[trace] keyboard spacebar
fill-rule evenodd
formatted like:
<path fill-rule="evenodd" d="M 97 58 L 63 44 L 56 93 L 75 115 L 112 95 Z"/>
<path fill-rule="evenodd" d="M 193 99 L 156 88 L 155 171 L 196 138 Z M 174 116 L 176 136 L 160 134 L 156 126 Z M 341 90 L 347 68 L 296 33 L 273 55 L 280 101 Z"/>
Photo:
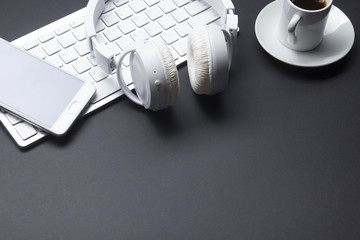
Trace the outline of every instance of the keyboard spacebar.
<path fill-rule="evenodd" d="M 113 75 L 105 79 L 100 82 L 96 83 L 94 83 L 94 85 L 96 88 L 96 92 L 92 99 L 91 98 L 91 103 L 95 103 L 118 91 L 120 90 L 120 87 L 118 83 L 116 75 Z"/>

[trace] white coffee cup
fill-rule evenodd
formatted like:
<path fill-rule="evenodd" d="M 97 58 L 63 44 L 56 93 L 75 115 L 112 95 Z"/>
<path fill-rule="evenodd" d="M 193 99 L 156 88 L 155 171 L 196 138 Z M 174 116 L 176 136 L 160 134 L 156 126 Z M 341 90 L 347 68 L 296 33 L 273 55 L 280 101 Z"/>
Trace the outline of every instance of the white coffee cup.
<path fill-rule="evenodd" d="M 293 50 L 300 51 L 307 51 L 311 50 L 315 48 L 321 43 L 324 33 L 325 28 L 330 10 L 332 5 L 333 0 L 326 0 L 326 6 L 320 9 L 316 10 L 310 10 L 298 7 L 290 0 L 283 0 L 283 8 L 281 14 L 280 20 L 277 33 L 279 41 L 285 46 Z"/>

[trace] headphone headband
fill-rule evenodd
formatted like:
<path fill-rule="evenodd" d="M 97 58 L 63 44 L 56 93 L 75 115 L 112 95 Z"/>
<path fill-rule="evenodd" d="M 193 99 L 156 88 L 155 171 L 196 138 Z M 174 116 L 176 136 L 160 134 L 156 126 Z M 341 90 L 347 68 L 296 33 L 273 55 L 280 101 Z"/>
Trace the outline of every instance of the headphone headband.
<path fill-rule="evenodd" d="M 98 63 L 99 67 L 103 70 L 108 74 L 110 74 L 113 68 L 113 59 L 114 57 L 110 50 L 104 44 L 100 44 L 96 39 L 96 26 L 99 19 L 101 15 L 105 8 L 105 5 L 108 0 L 89 0 L 86 10 L 85 23 L 85 29 L 88 41 L 90 48 L 94 53 Z M 231 0 L 206 0 L 205 2 L 209 3 L 216 11 L 224 21 L 225 26 L 227 31 L 231 34 L 233 40 L 235 40 L 239 31 L 238 24 L 238 16 L 234 12 L 235 8 Z"/>
<path fill-rule="evenodd" d="M 108 1 L 106 0 L 89 0 L 88 4 L 86 8 L 85 27 L 88 39 L 96 35 L 96 25 L 102 13 L 105 8 L 105 3 Z"/>

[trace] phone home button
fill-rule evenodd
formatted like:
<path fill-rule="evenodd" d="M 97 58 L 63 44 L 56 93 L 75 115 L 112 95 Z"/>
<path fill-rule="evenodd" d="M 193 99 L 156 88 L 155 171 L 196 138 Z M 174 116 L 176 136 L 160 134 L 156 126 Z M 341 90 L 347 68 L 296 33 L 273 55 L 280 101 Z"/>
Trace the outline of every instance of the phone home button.
<path fill-rule="evenodd" d="M 70 114 L 77 114 L 79 111 L 80 106 L 79 102 L 75 101 L 69 106 L 68 111 Z"/>

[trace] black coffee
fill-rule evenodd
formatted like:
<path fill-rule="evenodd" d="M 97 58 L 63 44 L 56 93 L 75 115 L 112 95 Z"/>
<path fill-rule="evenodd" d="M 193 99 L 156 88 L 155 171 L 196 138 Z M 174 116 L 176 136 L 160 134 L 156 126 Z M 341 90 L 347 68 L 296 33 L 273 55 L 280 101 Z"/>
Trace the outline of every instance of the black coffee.
<path fill-rule="evenodd" d="M 326 0 L 291 0 L 295 5 L 303 9 L 312 10 L 316 10 L 324 8 L 327 5 Z"/>

